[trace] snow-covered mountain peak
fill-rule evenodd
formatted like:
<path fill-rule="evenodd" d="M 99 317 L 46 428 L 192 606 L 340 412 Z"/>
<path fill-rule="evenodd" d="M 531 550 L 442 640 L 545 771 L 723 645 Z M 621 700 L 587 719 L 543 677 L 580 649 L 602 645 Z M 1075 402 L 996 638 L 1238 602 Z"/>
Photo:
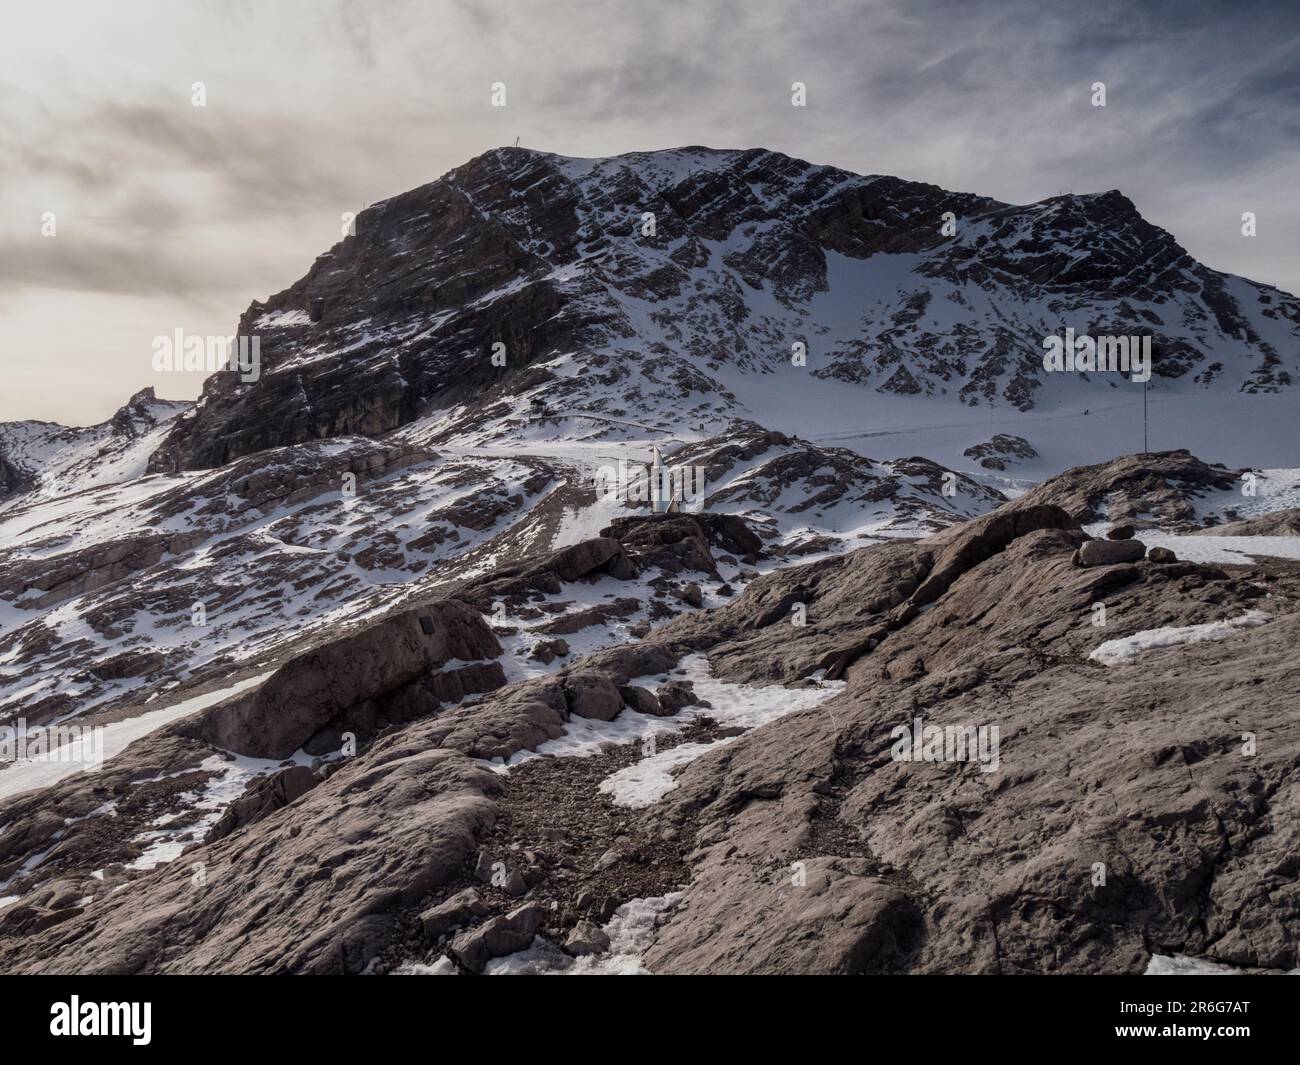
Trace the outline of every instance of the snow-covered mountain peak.
<path fill-rule="evenodd" d="M 1211 270 L 1192 259 L 1170 234 L 1145 221 L 1123 193 L 1065 194 L 1023 207 L 886 176 L 863 177 L 763 150 L 688 148 L 579 160 L 521 148 L 495 148 L 432 182 L 362 211 L 355 232 L 319 258 L 302 280 L 245 313 L 239 333 L 261 336 L 263 377 L 250 386 L 228 372 L 211 378 L 193 416 L 180 422 L 153 463 L 156 470 L 211 466 L 260 449 L 343 433 L 380 434 L 438 413 L 460 419 L 447 433 L 480 432 L 504 440 L 561 411 L 603 431 L 628 419 L 647 427 L 679 422 L 685 408 L 706 436 L 722 431 L 734 416 L 763 422 L 764 413 L 736 402 L 724 368 L 751 375 L 802 366 L 791 386 L 819 377 L 842 385 L 868 405 L 883 397 L 917 395 L 967 407 L 1081 410 L 1115 398 L 1114 376 L 1077 374 L 1057 381 L 1042 368 L 1043 340 L 1064 330 L 1151 338 L 1154 393 L 1267 392 L 1290 388 L 1300 372 L 1300 303 L 1285 293 Z M 547 368 L 567 357 L 575 371 L 565 376 Z"/>

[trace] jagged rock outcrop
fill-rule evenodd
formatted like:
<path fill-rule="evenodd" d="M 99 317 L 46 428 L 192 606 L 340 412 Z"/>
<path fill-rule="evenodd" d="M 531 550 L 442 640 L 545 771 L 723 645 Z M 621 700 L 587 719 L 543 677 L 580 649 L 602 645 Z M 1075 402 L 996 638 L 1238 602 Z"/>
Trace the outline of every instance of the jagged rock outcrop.
<path fill-rule="evenodd" d="M 620 519 L 602 531 L 602 535 L 617 538 L 630 553 L 639 569 L 656 568 L 669 577 L 687 571 L 701 572 L 717 577 L 717 570 L 710 548 L 708 526 L 695 515 L 664 514 Z M 739 519 L 734 519 L 735 525 L 729 527 L 738 531 L 725 536 L 728 543 L 741 542 L 752 552 L 761 550 L 762 544 Z M 720 523 L 714 522 L 714 528 L 720 528 Z"/>
<path fill-rule="evenodd" d="M 28 421 L 0 424 L 0 499 L 11 499 L 21 506 L 20 496 L 50 496 L 75 492 L 101 482 L 102 471 L 143 464 L 162 440 L 168 425 L 192 405 L 188 402 L 159 400 L 151 386 L 136 393 L 105 422 L 91 427 L 71 428 L 47 422 Z"/>
<path fill-rule="evenodd" d="M 763 542 L 740 517 L 730 514 L 704 511 L 699 513 L 679 514 L 639 515 L 619 518 L 601 531 L 601 535 L 615 538 L 638 554 L 647 556 L 658 566 L 660 558 L 673 553 L 656 551 L 662 547 L 670 547 L 685 540 L 701 541 L 707 544 L 739 557 L 762 551 Z M 687 558 L 694 561 L 698 555 L 688 550 Z M 710 558 L 706 568 L 711 570 L 713 566 Z"/>
<path fill-rule="evenodd" d="M 963 452 L 964 456 L 975 459 L 979 465 L 987 469 L 1003 471 L 1009 466 L 1024 460 L 1038 457 L 1038 452 L 1022 437 L 1010 434 L 995 434 L 989 441 L 966 448 Z"/>
<path fill-rule="evenodd" d="M 540 560 L 496 570 L 488 577 L 468 583 L 456 592 L 457 597 L 486 613 L 492 611 L 494 602 L 501 600 L 517 605 L 533 597 L 560 592 L 566 582 L 609 576 L 619 580 L 630 580 L 637 576 L 639 569 L 629 557 L 619 540 L 603 535 L 554 552 Z"/>
<path fill-rule="evenodd" d="M 1239 488 L 1241 472 L 1205 463 L 1184 449 L 1118 458 L 1109 462 L 1071 468 L 1021 496 L 1012 506 L 1023 507 L 1051 504 L 1061 507 L 1080 523 L 1107 522 L 1131 524 L 1138 529 L 1154 527 L 1190 531 L 1199 524 L 1197 501 L 1210 495 Z"/>

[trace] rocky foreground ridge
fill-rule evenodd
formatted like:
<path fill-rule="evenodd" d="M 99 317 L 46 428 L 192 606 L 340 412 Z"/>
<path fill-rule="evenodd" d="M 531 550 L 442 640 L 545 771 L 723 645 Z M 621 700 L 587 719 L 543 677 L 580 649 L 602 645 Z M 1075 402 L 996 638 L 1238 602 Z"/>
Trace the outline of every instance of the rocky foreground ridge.
<path fill-rule="evenodd" d="M 739 595 L 721 593 L 719 566 L 763 545 L 739 518 L 628 518 L 575 547 L 483 574 L 448 595 L 364 624 L 289 661 L 258 685 L 148 735 L 92 774 L 0 801 L 0 878 L 19 899 L 0 912 L 0 969 L 9 972 L 385 972 L 414 964 L 471 974 L 539 954 L 548 965 L 594 965 L 618 948 L 619 907 L 652 898 L 659 909 L 636 953 L 652 972 L 1141 972 L 1152 954 L 1186 954 L 1244 966 L 1286 970 L 1300 961 L 1300 885 L 1297 881 L 1300 720 L 1289 710 L 1300 687 L 1293 647 L 1300 632 L 1300 566 L 1279 560 L 1225 567 L 1146 557 L 1080 566 L 1091 539 L 1078 522 L 1098 500 L 1123 498 L 1124 484 L 1208 473 L 1183 452 L 1077 470 L 991 512 L 923 539 L 873 545 L 749 578 Z M 250 758 L 265 768 L 234 800 L 195 823 L 203 836 L 175 860 L 139 870 L 140 830 L 193 808 L 181 800 Z M 998 763 L 897 759 L 894 728 L 925 725 L 999 727 Z M 604 630 L 649 578 L 678 609 L 635 639 L 581 653 L 569 644 Z M 1251 622 L 1178 647 L 1142 646 L 1142 633 L 1237 622 Z M 754 727 L 734 710 L 764 695 L 786 705 Z M 1105 664 L 1094 651 L 1136 639 L 1136 659 Z M 517 664 L 551 655 L 542 672 L 523 676 Z M 610 740 L 575 754 L 575 736 Z"/>

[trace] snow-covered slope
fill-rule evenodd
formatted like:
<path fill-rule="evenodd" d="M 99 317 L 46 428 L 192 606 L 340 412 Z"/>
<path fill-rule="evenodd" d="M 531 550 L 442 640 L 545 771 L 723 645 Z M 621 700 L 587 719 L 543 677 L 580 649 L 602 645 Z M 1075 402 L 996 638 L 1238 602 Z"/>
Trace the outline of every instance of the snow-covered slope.
<path fill-rule="evenodd" d="M 132 397 L 109 421 L 88 428 L 70 428 L 47 422 L 0 423 L 0 499 L 22 493 L 26 502 L 75 494 L 89 488 L 128 481 L 144 474 L 150 457 L 166 437 L 172 419 L 191 406 L 190 402 L 158 400 L 150 387 Z"/>
<path fill-rule="evenodd" d="M 645 504 L 596 492 L 597 473 L 622 461 L 637 470 L 650 459 L 650 441 L 432 449 L 417 444 L 415 426 L 383 443 L 348 437 L 275 449 L 215 469 L 177 475 L 155 473 L 48 498 L 44 489 L 18 497 L 0 519 L 0 721 L 21 712 L 34 721 L 135 704 L 280 659 L 290 647 L 534 555 L 591 538 L 616 517 L 647 509 Z M 925 460 L 884 463 L 751 427 L 669 454 L 671 464 L 700 466 L 707 493 L 687 508 L 741 513 L 768 543 L 774 559 L 840 550 L 887 536 L 916 536 L 986 511 L 1002 500 L 996 492 Z M 723 576 L 743 586 L 735 567 Z"/>

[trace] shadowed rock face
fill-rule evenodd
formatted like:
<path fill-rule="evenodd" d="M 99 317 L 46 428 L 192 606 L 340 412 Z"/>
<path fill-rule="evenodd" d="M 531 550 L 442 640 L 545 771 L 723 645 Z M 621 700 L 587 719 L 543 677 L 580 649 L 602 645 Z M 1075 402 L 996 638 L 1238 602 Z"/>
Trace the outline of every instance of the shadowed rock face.
<path fill-rule="evenodd" d="M 308 766 L 294 765 L 272 775 L 259 778 L 226 810 L 204 837 L 204 843 L 210 843 L 229 835 L 237 829 L 261 819 L 291 803 L 316 786 L 320 779 Z"/>
<path fill-rule="evenodd" d="M 242 384 L 237 373 L 217 374 L 206 383 L 195 422 L 178 431 L 150 464 L 154 470 L 208 468 L 265 448 L 346 434 L 378 435 L 415 419 L 431 399 L 449 402 L 480 395 L 509 372 L 488 359 L 493 343 L 505 343 L 513 369 L 583 337 L 586 314 L 548 276 L 553 266 L 516 234 L 509 223 L 474 202 L 492 196 L 501 207 L 513 192 L 494 155 L 487 155 L 437 181 L 367 208 L 356 219 L 356 233 L 319 257 L 304 278 L 264 303 L 254 303 L 239 320 L 238 335 L 261 337 L 262 377 L 255 385 Z M 572 195 L 541 199 L 528 199 L 547 235 L 571 247 L 580 228 L 573 218 Z M 347 358 L 295 359 L 347 347 Z M 377 327 L 371 333 L 355 328 L 367 318 Z M 396 326 L 403 339 L 385 332 L 385 326 Z M 466 359 L 466 353 L 484 353 L 483 359 Z M 551 174 L 552 194 L 561 181 Z"/>

